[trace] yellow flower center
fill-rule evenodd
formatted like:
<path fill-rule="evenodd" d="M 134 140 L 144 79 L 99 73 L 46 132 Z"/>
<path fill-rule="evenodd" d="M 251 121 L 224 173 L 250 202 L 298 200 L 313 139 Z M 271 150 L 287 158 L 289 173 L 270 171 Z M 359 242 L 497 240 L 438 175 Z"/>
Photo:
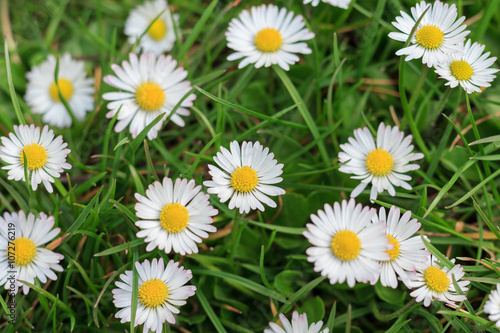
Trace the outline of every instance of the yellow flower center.
<path fill-rule="evenodd" d="M 15 258 L 14 261 L 17 266 L 23 266 L 31 263 L 36 254 L 36 246 L 34 242 L 28 238 L 24 237 L 18 237 L 13 242 Z"/>
<path fill-rule="evenodd" d="M 148 34 L 153 40 L 158 41 L 164 38 L 167 32 L 167 27 L 165 23 L 162 19 L 158 18 L 154 22 L 150 27 L 148 30 Z"/>
<path fill-rule="evenodd" d="M 387 151 L 381 148 L 377 148 L 368 153 L 365 164 L 368 171 L 372 174 L 376 176 L 387 176 L 392 170 L 394 165 L 394 161 L 392 155 Z"/>
<path fill-rule="evenodd" d="M 417 43 L 426 49 L 432 50 L 438 48 L 442 43 L 444 39 L 444 33 L 440 28 L 435 25 L 426 25 L 421 28 L 417 30 L 416 35 Z"/>
<path fill-rule="evenodd" d="M 163 228 L 170 233 L 176 233 L 180 232 L 186 228 L 188 224 L 189 220 L 189 213 L 186 207 L 177 202 L 171 203 L 165 205 L 162 210 L 160 214 L 160 222 Z"/>
<path fill-rule="evenodd" d="M 453 76 L 458 80 L 469 80 L 473 74 L 473 70 L 471 66 L 468 62 L 464 61 L 460 61 L 454 60 L 450 65 L 450 69 Z"/>
<path fill-rule="evenodd" d="M 277 29 L 271 28 L 264 28 L 255 35 L 254 42 L 257 49 L 262 52 L 276 52 L 281 46 L 283 40 L 281 34 Z"/>
<path fill-rule="evenodd" d="M 339 259 L 343 261 L 349 261 L 355 259 L 359 254 L 361 250 L 361 241 L 355 232 L 348 230 L 343 230 L 336 233 L 331 242 L 331 249 L 335 256 Z"/>
<path fill-rule="evenodd" d="M 48 157 L 46 149 L 41 145 L 37 143 L 33 143 L 23 147 L 22 151 L 20 153 L 20 162 L 24 167 L 24 156 L 26 156 L 27 166 L 28 170 L 36 170 L 42 168 L 46 164 Z"/>
<path fill-rule="evenodd" d="M 156 83 L 152 82 L 143 82 L 136 90 L 135 97 L 137 103 L 142 110 L 149 111 L 156 111 L 160 109 L 164 104 L 165 98 L 166 98 L 164 90 Z"/>
<path fill-rule="evenodd" d="M 69 101 L 73 94 L 73 87 L 72 83 L 68 80 L 64 78 L 59 78 L 58 81 L 59 90 L 55 82 L 52 83 L 49 89 L 49 93 L 51 98 L 56 102 L 61 102 L 61 100 L 59 96 L 59 91 L 66 101 Z"/>
<path fill-rule="evenodd" d="M 390 260 L 387 261 L 393 261 L 398 258 L 398 257 L 400 253 L 400 246 L 399 241 L 390 234 L 387 235 L 387 236 L 389 244 L 393 244 L 394 246 L 394 248 L 390 250 L 387 250 L 384 252 L 390 255 Z"/>
<path fill-rule="evenodd" d="M 435 266 L 431 266 L 425 270 L 423 276 L 424 276 L 424 280 L 426 284 L 430 290 L 435 292 L 442 293 L 446 291 L 450 285 L 450 280 L 447 275 L 443 270 Z"/>
<path fill-rule="evenodd" d="M 233 189 L 238 192 L 246 193 L 250 192 L 254 190 L 258 184 L 258 177 L 257 173 L 253 168 L 246 166 L 236 168 L 231 175 L 230 184 Z"/>
<path fill-rule="evenodd" d="M 146 307 L 151 308 L 155 308 L 161 305 L 166 301 L 169 294 L 169 290 L 167 285 L 160 279 L 155 278 L 144 282 L 140 287 L 138 291 L 138 297 L 140 302 Z"/>

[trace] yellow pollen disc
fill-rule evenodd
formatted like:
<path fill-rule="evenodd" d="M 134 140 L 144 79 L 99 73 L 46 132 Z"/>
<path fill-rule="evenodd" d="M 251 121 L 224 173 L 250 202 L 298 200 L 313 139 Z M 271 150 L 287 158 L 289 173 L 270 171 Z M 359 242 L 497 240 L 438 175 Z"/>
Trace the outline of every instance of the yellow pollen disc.
<path fill-rule="evenodd" d="M 417 43 L 426 49 L 432 50 L 438 48 L 442 43 L 444 39 L 444 33 L 440 28 L 435 25 L 426 25 L 421 28 L 417 30 L 416 35 Z"/>
<path fill-rule="evenodd" d="M 359 254 L 361 250 L 361 241 L 355 232 L 348 230 L 343 230 L 336 233 L 331 242 L 331 249 L 334 255 L 339 259 L 343 261 L 349 261 L 355 259 Z"/>
<path fill-rule="evenodd" d="M 447 275 L 443 270 L 435 266 L 431 266 L 425 270 L 423 276 L 424 276 L 424 280 L 426 284 L 430 290 L 435 292 L 442 293 L 446 291 L 450 285 L 450 280 Z"/>
<path fill-rule="evenodd" d="M 389 243 L 394 245 L 394 248 L 390 250 L 387 250 L 384 252 L 390 255 L 390 260 L 387 261 L 393 261 L 398 258 L 398 257 L 400 253 L 400 245 L 398 240 L 391 235 L 389 233 L 387 236 L 388 240 Z"/>
<path fill-rule="evenodd" d="M 151 308 L 155 308 L 161 305 L 166 301 L 169 294 L 168 286 L 161 280 L 156 278 L 144 282 L 139 288 L 138 293 L 138 298 L 141 303 L 146 307 Z"/>
<path fill-rule="evenodd" d="M 36 246 L 34 242 L 28 238 L 24 237 L 20 237 L 13 240 L 15 258 L 14 261 L 17 266 L 23 266 L 31 263 L 36 254 Z"/>
<path fill-rule="evenodd" d="M 135 95 L 136 101 L 139 106 L 142 110 L 149 111 L 156 111 L 160 109 L 164 105 L 165 99 L 165 93 L 163 89 L 156 83 L 152 82 L 143 82 L 137 89 Z"/>
<path fill-rule="evenodd" d="M 259 51 L 268 53 L 269 52 L 275 52 L 281 47 L 282 43 L 282 38 L 281 34 L 277 29 L 271 28 L 264 28 L 257 33 L 254 39 L 255 46 Z"/>
<path fill-rule="evenodd" d="M 252 168 L 247 166 L 243 166 L 237 168 L 231 175 L 230 184 L 233 189 L 238 192 L 246 193 L 250 192 L 254 190 L 258 184 L 258 177 L 257 172 Z"/>
<path fill-rule="evenodd" d="M 167 232 L 172 233 L 176 233 L 180 232 L 186 228 L 188 224 L 189 220 L 189 213 L 186 207 L 178 203 L 169 203 L 164 206 L 160 214 L 160 221 L 161 225 Z"/>
<path fill-rule="evenodd" d="M 464 61 L 460 61 L 454 60 L 450 65 L 450 69 L 453 76 L 458 80 L 469 80 L 473 74 L 473 70 L 471 66 L 468 62 Z"/>
<path fill-rule="evenodd" d="M 394 161 L 392 155 L 387 151 L 378 147 L 367 154 L 366 159 L 365 165 L 368 171 L 372 174 L 376 176 L 385 176 L 389 175 L 392 170 L 394 165 Z"/>
<path fill-rule="evenodd" d="M 28 170 L 36 170 L 42 168 L 46 164 L 48 157 L 46 149 L 41 145 L 37 143 L 33 143 L 23 147 L 22 151 L 20 153 L 20 162 L 24 167 L 24 155 L 26 156 L 27 166 Z"/>
<path fill-rule="evenodd" d="M 148 30 L 148 34 L 153 40 L 158 41 L 164 38 L 167 32 L 167 27 L 165 23 L 162 19 L 158 18 L 154 22 L 150 27 Z"/>
<path fill-rule="evenodd" d="M 73 87 L 72 83 L 68 80 L 63 78 L 59 78 L 58 80 L 59 90 L 66 101 L 69 101 L 73 94 Z M 61 102 L 58 91 L 58 88 L 55 82 L 53 82 L 50 87 L 49 90 L 50 97 L 56 102 Z"/>

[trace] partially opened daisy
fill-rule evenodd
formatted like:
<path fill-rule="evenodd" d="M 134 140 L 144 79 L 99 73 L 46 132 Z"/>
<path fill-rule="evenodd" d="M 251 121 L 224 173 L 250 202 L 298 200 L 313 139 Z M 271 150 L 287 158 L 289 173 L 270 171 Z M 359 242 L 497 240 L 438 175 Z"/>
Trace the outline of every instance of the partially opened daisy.
<path fill-rule="evenodd" d="M 351 197 L 353 198 L 359 195 L 370 182 L 372 185 L 370 199 L 375 201 L 377 194 L 387 190 L 392 197 L 396 194 L 394 186 L 400 186 L 410 191 L 413 188 L 407 182 L 412 178 L 404 173 L 417 169 L 421 166 L 408 163 L 425 157 L 420 153 L 412 153 L 413 147 L 411 144 L 412 135 L 404 137 L 404 133 L 396 127 L 386 126 L 380 122 L 375 143 L 374 138 L 367 127 L 354 130 L 354 138 L 349 137 L 349 143 L 341 144 L 340 147 L 343 151 L 338 154 L 341 165 L 339 171 L 350 174 L 355 174 L 350 178 L 355 179 L 360 179 L 361 183 L 351 192 Z"/>
<path fill-rule="evenodd" d="M 284 194 L 285 190 L 273 185 L 282 181 L 281 177 L 283 164 L 278 165 L 273 153 L 269 153 L 269 148 L 265 148 L 258 142 L 243 142 L 241 148 L 237 141 L 230 142 L 230 151 L 223 147 L 214 157 L 214 162 L 220 167 L 209 165 L 209 173 L 212 177 L 212 181 L 205 181 L 203 184 L 208 187 L 207 192 L 211 194 L 217 194 L 221 202 L 223 203 L 230 199 L 229 205 L 229 209 L 238 208 L 240 213 L 247 213 L 251 210 L 259 209 L 260 211 L 264 211 L 263 203 L 273 208 L 277 206 L 275 202 L 268 197 Z"/>
<path fill-rule="evenodd" d="M 389 260 L 380 262 L 381 266 L 380 282 L 383 286 L 397 288 L 398 284 L 398 275 L 402 281 L 408 278 L 408 273 L 414 271 L 416 264 L 425 262 L 430 254 L 426 248 L 422 240 L 420 235 L 413 236 L 419 229 L 421 225 L 416 219 L 411 219 L 411 211 L 408 211 L 401 216 L 399 207 L 392 206 L 387 216 L 384 207 L 381 207 L 378 215 L 375 215 L 373 221 L 376 222 L 380 221 L 387 224 L 386 234 L 390 244 L 394 244 L 394 248 L 386 251 L 390 256 Z"/>
<path fill-rule="evenodd" d="M 459 265 L 454 265 L 452 269 L 442 266 L 437 263 L 437 259 L 433 256 L 429 256 L 426 262 L 422 263 L 416 264 L 416 271 L 408 275 L 408 279 L 402 280 L 409 289 L 416 289 L 409 296 L 415 297 L 417 302 L 423 302 L 425 307 L 430 306 L 432 300 L 436 299 L 451 305 L 456 305 L 456 302 L 460 302 L 466 300 L 467 285 L 471 282 L 466 280 L 462 281 L 459 280 L 465 275 L 463 268 Z M 453 283 L 453 278 L 455 279 L 463 295 L 458 294 Z M 455 258 L 450 261 L 455 264 Z"/>
<path fill-rule="evenodd" d="M 339 8 L 348 9 L 351 0 L 321 0 L 323 2 Z M 312 6 L 316 7 L 320 2 L 320 0 L 305 0 L 302 2 L 305 4 L 311 3 Z"/>
<path fill-rule="evenodd" d="M 492 75 L 500 70 L 493 68 L 488 68 L 496 61 L 496 57 L 487 58 L 491 52 L 483 53 L 485 46 L 478 43 L 471 44 L 470 38 L 464 46 L 463 53 L 459 54 L 449 54 L 446 61 L 436 66 L 436 73 L 449 82 L 444 84 L 454 88 L 459 85 L 468 93 L 481 92 L 481 88 L 491 87 L 490 82 L 494 80 L 496 76 Z"/>
<path fill-rule="evenodd" d="M 59 263 L 65 256 L 47 249 L 43 246 L 59 234 L 61 228 L 54 228 L 54 217 L 41 213 L 37 216 L 31 213 L 25 214 L 22 210 L 18 213 L 4 213 L 3 217 L 0 216 L 0 285 L 5 285 L 5 289 L 10 289 L 17 293 L 19 287 L 22 287 L 24 295 L 29 292 L 30 287 L 17 280 L 25 281 L 34 284 L 35 277 L 42 283 L 46 283 L 48 278 L 52 280 L 57 280 L 57 276 L 53 271 L 63 272 L 63 268 Z M 15 284 L 15 288 L 11 288 L 11 284 Z"/>
<path fill-rule="evenodd" d="M 250 12 L 247 10 L 242 11 L 238 18 L 233 18 L 230 23 L 226 36 L 228 43 L 228 47 L 236 51 L 236 52 L 228 56 L 228 60 L 244 59 L 239 63 L 238 68 L 246 67 L 249 64 L 255 64 L 256 69 L 263 66 L 268 67 L 273 64 L 277 64 L 285 70 L 289 70 L 289 65 L 295 64 L 300 58 L 294 53 L 311 54 L 311 50 L 304 41 L 314 38 L 314 34 L 304 27 L 305 23 L 301 15 L 294 17 L 294 12 L 289 12 L 284 8 L 279 9 L 276 5 L 263 5 L 256 7 L 251 7 Z"/>
<path fill-rule="evenodd" d="M 500 329 L 500 284 L 497 284 L 495 290 L 492 290 L 488 298 L 488 299 L 484 305 L 484 312 L 490 315 L 488 317 L 490 321 L 495 321 L 496 323 L 496 327 Z"/>
<path fill-rule="evenodd" d="M 462 24 L 465 20 L 464 15 L 457 20 L 457 9 L 455 5 L 444 4 L 439 1 L 437 1 L 432 5 L 422 1 L 411 8 L 411 17 L 402 11 L 400 17 L 396 17 L 396 22 L 391 22 L 400 32 L 393 32 L 389 33 L 389 37 L 395 40 L 403 42 L 407 41 L 412 30 L 418 20 L 428 7 L 431 6 L 420 22 L 408 46 L 397 51 L 395 55 L 407 55 L 406 62 L 415 59 L 422 58 L 422 62 L 429 67 L 433 67 L 442 62 L 446 61 L 446 56 L 450 54 L 461 53 L 466 36 L 471 32 L 465 30 L 467 26 Z"/>
<path fill-rule="evenodd" d="M 107 106 L 109 111 L 105 117 L 112 118 L 119 111 L 115 131 L 119 132 L 128 126 L 133 139 L 149 124 L 157 117 L 162 114 L 164 115 L 161 121 L 154 126 L 148 133 L 147 137 L 151 140 L 155 139 L 165 120 L 168 116 L 177 125 L 182 127 L 186 124 L 181 116 L 188 116 L 191 112 L 186 108 L 192 106 L 196 95 L 191 94 L 183 101 L 178 109 L 171 115 L 175 106 L 192 88 L 190 82 L 184 80 L 188 73 L 182 67 L 177 67 L 177 62 L 170 56 L 161 55 L 157 58 L 154 52 L 144 53 L 139 57 L 133 53 L 129 54 L 130 62 L 124 60 L 121 67 L 115 64 L 111 66 L 115 74 L 104 76 L 103 81 L 112 86 L 121 90 L 121 92 L 110 92 L 103 94 L 103 99 L 110 101 Z"/>
<path fill-rule="evenodd" d="M 166 0 L 156 0 L 154 1 L 148 1 L 131 11 L 125 23 L 125 35 L 129 36 L 129 43 L 134 44 L 140 36 L 142 36 L 137 47 L 136 51 L 148 52 L 153 51 L 158 55 L 171 50 L 176 39 L 174 25 Z"/>
<path fill-rule="evenodd" d="M 70 55 L 67 53 L 59 58 L 58 79 L 56 85 L 55 78 L 55 73 L 57 60 L 53 55 L 49 55 L 47 60 L 38 66 L 32 68 L 26 75 L 28 80 L 25 98 L 26 102 L 34 113 L 43 114 L 42 119 L 45 122 L 57 127 L 70 127 L 73 120 L 61 100 L 60 95 L 66 100 L 72 113 L 76 119 L 80 121 L 84 119 L 87 112 L 93 110 L 94 106 L 94 100 L 93 95 L 94 91 L 93 78 L 88 78 L 84 68 L 84 61 L 74 61 Z"/>
<path fill-rule="evenodd" d="M 390 260 L 390 256 L 386 251 L 392 249 L 393 245 L 389 243 L 385 233 L 386 226 L 383 222 L 370 223 L 376 213 L 375 209 L 361 206 L 352 199 L 349 202 L 343 199 L 342 203 L 335 202 L 333 207 L 326 203 L 323 210 L 318 210 L 317 215 L 311 213 L 311 223 L 306 224 L 307 230 L 302 233 L 313 246 L 307 249 L 308 261 L 314 263 L 314 270 L 329 278 L 331 284 L 346 282 L 351 288 L 358 282 L 375 284 L 379 277 L 380 271 L 380 261 Z"/>
<path fill-rule="evenodd" d="M 146 333 L 150 330 L 157 333 L 161 333 L 163 329 L 163 323 L 166 321 L 171 324 L 175 324 L 176 321 L 174 315 L 180 312 L 176 306 L 181 306 L 186 304 L 186 299 L 194 295 L 197 287 L 190 285 L 185 285 L 192 277 L 191 270 L 186 270 L 176 262 L 170 260 L 166 267 L 162 258 L 158 259 L 153 259 L 151 263 L 146 259 L 143 263 L 135 262 L 135 266 L 138 274 L 138 299 L 134 327 L 143 324 L 143 332 Z M 116 313 L 115 317 L 121 319 L 121 323 L 130 322 L 131 320 L 132 301 L 133 271 L 129 270 L 119 276 L 123 282 L 117 280 L 116 285 L 118 288 L 112 290 L 113 296 L 113 301 L 116 307 L 121 309 Z"/>
<path fill-rule="evenodd" d="M 322 330 L 321 329 L 323 325 L 323 321 L 319 321 L 318 323 L 313 323 L 309 326 L 306 313 L 301 314 L 299 315 L 297 311 L 293 311 L 292 318 L 291 322 L 287 319 L 285 315 L 281 313 L 279 314 L 279 318 L 281 326 L 273 322 L 269 323 L 270 328 L 265 329 L 263 333 L 328 333 L 330 329 L 326 328 Z"/>
<path fill-rule="evenodd" d="M 164 178 L 162 183 L 157 181 L 149 186 L 145 196 L 136 193 L 135 198 L 139 201 L 135 206 L 136 214 L 140 220 L 134 223 L 141 229 L 136 236 L 140 238 L 146 238 L 145 242 L 149 243 L 145 250 L 151 251 L 157 247 L 168 254 L 172 251 L 184 255 L 198 252 L 197 243 L 201 243 L 203 238 L 208 238 L 208 232 L 216 232 L 216 227 L 212 225 L 213 217 L 219 212 L 209 204 L 209 195 L 201 192 L 201 185 L 197 186 L 194 180 L 176 179 L 174 185 L 171 178 Z"/>
<path fill-rule="evenodd" d="M 53 130 L 49 130 L 47 125 L 41 130 L 33 125 L 14 125 L 14 133 L 10 132 L 9 137 L 2 137 L 1 139 L 3 146 L 0 146 L 0 158 L 5 161 L 8 165 L 1 168 L 8 171 L 8 179 L 21 180 L 25 181 L 25 158 L 27 163 L 26 167 L 28 178 L 30 178 L 32 189 L 35 190 L 42 181 L 48 192 L 54 192 L 51 183 L 55 182 L 54 178 L 59 178 L 64 169 L 71 169 L 71 165 L 65 162 L 70 150 L 66 149 L 67 143 L 63 142 L 62 136 L 54 137 Z"/>

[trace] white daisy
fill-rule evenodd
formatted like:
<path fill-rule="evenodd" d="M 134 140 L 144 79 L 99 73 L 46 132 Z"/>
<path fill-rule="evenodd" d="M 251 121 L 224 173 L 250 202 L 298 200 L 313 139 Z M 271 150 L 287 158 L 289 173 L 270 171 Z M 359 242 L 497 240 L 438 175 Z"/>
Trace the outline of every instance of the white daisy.
<path fill-rule="evenodd" d="M 495 290 L 492 290 L 488 298 L 488 299 L 484 305 L 484 312 L 490 315 L 488 317 L 490 321 L 495 321 L 496 323 L 496 327 L 500 329 L 500 284 L 497 284 Z"/>
<path fill-rule="evenodd" d="M 307 249 L 308 261 L 314 263 L 314 270 L 329 278 L 331 284 L 347 282 L 350 287 L 354 286 L 356 282 L 375 284 L 379 277 L 380 271 L 380 261 L 390 260 L 390 256 L 386 251 L 392 249 L 393 245 L 389 244 L 386 234 L 386 226 L 383 222 L 370 223 L 376 213 L 375 208 L 363 207 L 352 199 L 348 202 L 344 199 L 341 204 L 335 202 L 333 207 L 326 203 L 323 210 L 318 210 L 317 215 L 311 214 L 311 223 L 306 224 L 307 230 L 302 233 L 313 246 Z"/>
<path fill-rule="evenodd" d="M 184 81 L 188 73 L 181 67 L 176 68 L 177 62 L 170 56 L 159 55 L 158 59 L 152 51 L 141 55 L 140 60 L 134 52 L 129 55 L 130 62 L 122 61 L 122 67 L 112 64 L 112 69 L 116 75 L 107 75 L 102 80 L 112 86 L 123 91 L 121 92 L 110 92 L 103 94 L 103 99 L 110 101 L 107 106 L 109 110 L 106 117 L 113 118 L 119 109 L 118 120 L 115 131 L 120 132 L 128 125 L 134 139 L 140 132 L 160 114 L 164 114 L 164 118 L 149 131 L 147 137 L 151 140 L 157 137 L 159 131 L 162 127 L 163 121 L 169 116 L 176 105 L 192 88 L 189 81 Z M 185 107 L 191 107 L 196 96 L 191 93 L 171 117 L 172 121 L 179 126 L 183 127 L 185 123 L 181 116 L 187 116 L 191 113 Z"/>
<path fill-rule="evenodd" d="M 136 193 L 135 197 L 139 202 L 135 205 L 136 215 L 140 220 L 135 223 L 141 229 L 136 236 L 140 238 L 146 238 L 145 242 L 149 243 L 146 250 L 151 251 L 157 247 L 168 254 L 172 251 L 184 255 L 198 252 L 197 243 L 201 243 L 203 238 L 208 238 L 208 232 L 216 232 L 216 227 L 212 225 L 213 217 L 219 212 L 209 204 L 209 195 L 201 192 L 201 185 L 195 186 L 195 180 L 177 179 L 173 185 L 171 178 L 163 178 L 163 184 L 157 181 L 149 186 L 145 196 Z"/>
<path fill-rule="evenodd" d="M 186 270 L 176 262 L 171 259 L 165 268 L 162 257 L 158 260 L 154 258 L 151 263 L 146 259 L 143 263 L 136 262 L 135 265 L 138 275 L 138 300 L 134 327 L 143 324 L 143 332 L 146 333 L 150 330 L 161 333 L 165 321 L 171 324 L 175 324 L 174 314 L 178 314 L 180 310 L 174 306 L 181 306 L 186 304 L 186 299 L 194 295 L 197 287 L 190 285 L 185 285 L 192 277 L 191 270 Z M 121 323 L 131 322 L 131 311 L 133 276 L 133 271 L 127 269 L 126 273 L 119 275 L 123 282 L 117 281 L 116 284 L 117 288 L 112 290 L 115 306 L 122 309 L 115 314 L 115 318 L 121 318 Z"/>
<path fill-rule="evenodd" d="M 330 329 L 326 328 L 322 331 L 323 321 L 319 321 L 318 323 L 312 323 L 309 327 L 306 313 L 299 315 L 297 311 L 294 311 L 292 315 L 292 319 L 291 323 L 281 312 L 279 315 L 279 319 L 281 323 L 281 326 L 275 323 L 271 322 L 269 324 L 270 328 L 264 330 L 264 333 L 328 333 Z"/>
<path fill-rule="evenodd" d="M 311 50 L 304 41 L 314 38 L 314 34 L 304 27 L 305 23 L 301 15 L 294 17 L 294 12 L 289 12 L 284 8 L 279 9 L 276 5 L 262 5 L 257 7 L 251 7 L 250 12 L 247 10 L 242 11 L 238 18 L 233 18 L 230 23 L 226 36 L 228 43 L 228 47 L 236 51 L 236 52 L 228 56 L 228 60 L 235 60 L 243 58 L 237 68 L 241 68 L 254 63 L 257 69 L 263 66 L 268 67 L 272 64 L 277 64 L 285 70 L 289 70 L 289 65 L 297 62 L 300 58 L 294 53 L 311 54 Z"/>
<path fill-rule="evenodd" d="M 467 25 L 461 25 L 465 20 L 464 15 L 456 21 L 457 11 L 455 4 L 449 5 L 437 1 L 432 5 L 422 1 L 411 8 L 412 17 L 401 11 L 401 16 L 396 18 L 396 22 L 391 22 L 400 32 L 390 32 L 389 37 L 397 41 L 406 42 L 413 28 L 420 17 L 424 13 L 428 6 L 431 6 L 419 24 L 410 42 L 410 45 L 397 51 L 395 55 L 407 55 L 406 61 L 421 58 L 423 63 L 430 67 L 436 66 L 437 64 L 445 61 L 447 55 L 462 52 L 464 40 L 471 31 L 464 31 Z"/>
<path fill-rule="evenodd" d="M 155 0 L 146 2 L 131 11 L 125 23 L 125 35 L 129 36 L 129 43 L 134 44 L 141 35 L 143 35 L 136 50 L 137 51 L 148 52 L 153 51 L 158 55 L 171 50 L 176 39 L 174 25 L 166 0 Z M 157 20 L 152 21 L 161 13 Z M 151 24 L 151 27 L 145 32 Z M 176 19 L 176 14 L 173 18 Z"/>
<path fill-rule="evenodd" d="M 390 244 L 394 244 L 394 248 L 385 252 L 390 255 L 390 260 L 385 261 L 381 261 L 381 268 L 380 281 L 383 286 L 397 288 L 398 284 L 398 280 L 396 274 L 403 280 L 408 278 L 407 273 L 415 270 L 415 264 L 425 262 L 430 254 L 426 248 L 420 236 L 411 237 L 420 229 L 421 225 L 416 219 L 411 219 L 411 211 L 408 211 L 400 217 L 400 209 L 395 206 L 392 206 L 387 217 L 384 206 L 380 208 L 379 215 L 375 215 L 373 221 L 378 222 L 380 221 L 387 224 L 386 234 Z"/>
<path fill-rule="evenodd" d="M 10 289 L 17 293 L 18 288 L 22 286 L 24 295 L 29 292 L 30 287 L 18 281 L 21 280 L 34 284 L 34 279 L 38 278 L 42 283 L 46 283 L 48 278 L 55 281 L 57 277 L 53 271 L 63 272 L 63 268 L 58 264 L 65 256 L 54 252 L 41 246 L 51 240 L 59 234 L 61 228 L 53 228 L 54 224 L 54 216 L 47 217 L 45 213 L 40 213 L 38 217 L 31 213 L 26 216 L 22 210 L 17 213 L 4 213 L 3 218 L 0 215 L 0 285 L 5 285 L 5 289 Z M 10 286 L 14 283 L 14 287 Z"/>
<path fill-rule="evenodd" d="M 263 202 L 273 208 L 277 206 L 275 202 L 268 197 L 284 194 L 285 190 L 273 185 L 282 181 L 281 177 L 283 164 L 277 164 L 273 153 L 269 153 L 269 148 L 265 148 L 258 142 L 243 142 L 241 148 L 237 141 L 230 142 L 230 151 L 223 147 L 214 157 L 214 161 L 220 168 L 212 165 L 208 165 L 209 173 L 212 177 L 212 181 L 205 181 L 203 184 L 208 187 L 207 192 L 211 194 L 217 194 L 221 202 L 223 203 L 231 199 L 228 205 L 229 209 L 238 208 L 240 213 L 248 213 L 250 209 L 264 211 Z"/>
<path fill-rule="evenodd" d="M 468 93 L 481 92 L 481 87 L 485 88 L 491 86 L 489 82 L 493 81 L 496 76 L 492 75 L 500 70 L 489 67 L 496 61 L 497 57 L 488 58 L 491 52 L 483 53 L 485 46 L 478 43 L 471 44 L 470 38 L 466 43 L 463 50 L 463 54 L 449 54 L 446 61 L 436 66 L 435 72 L 443 78 L 449 81 L 444 84 L 454 88 L 459 85 Z"/>
<path fill-rule="evenodd" d="M 34 113 L 43 114 L 42 119 L 45 122 L 57 127 L 69 127 L 72 123 L 72 118 L 63 104 L 60 99 L 59 92 L 68 103 L 69 107 L 76 119 L 80 121 L 84 119 L 87 112 L 93 110 L 94 106 L 94 102 L 93 93 L 94 93 L 93 78 L 87 78 L 83 61 L 76 61 L 71 58 L 70 54 L 67 53 L 59 58 L 58 81 L 57 86 L 54 79 L 57 59 L 52 55 L 49 55 L 47 60 L 38 66 L 32 68 L 32 70 L 25 74 L 28 80 L 25 98 L 26 102 Z"/>
<path fill-rule="evenodd" d="M 4 160 L 8 165 L 1 168 L 8 171 L 8 179 L 21 180 L 25 181 L 24 159 L 26 158 L 27 164 L 26 168 L 28 176 L 31 180 L 32 189 L 35 190 L 42 181 L 48 192 L 54 192 L 51 183 L 55 182 L 54 178 L 59 178 L 64 169 L 71 169 L 71 165 L 65 162 L 70 150 L 66 149 L 67 143 L 63 142 L 63 139 L 61 135 L 54 139 L 54 135 L 53 130 L 49 130 L 47 125 L 40 132 L 40 128 L 33 125 L 22 125 L 18 126 L 14 125 L 14 133 L 9 133 L 9 138 L 3 136 L 1 139 L 3 146 L 0 146 L 0 158 Z"/>
<path fill-rule="evenodd" d="M 321 0 L 323 2 L 339 8 L 348 9 L 351 0 Z M 312 6 L 316 7 L 320 2 L 320 0 L 305 0 L 302 2 L 305 4 L 311 3 Z"/>
<path fill-rule="evenodd" d="M 423 158 L 425 156 L 420 153 L 411 153 L 413 146 L 411 144 L 412 135 L 404 137 L 404 133 L 396 127 L 386 126 L 380 122 L 377 133 L 376 144 L 368 128 L 358 129 L 354 130 L 354 138 L 349 137 L 349 143 L 341 144 L 340 147 L 343 151 L 339 153 L 339 162 L 344 165 L 340 166 L 339 171 L 346 173 L 353 174 L 352 179 L 361 179 L 361 183 L 352 191 L 351 196 L 353 198 L 359 195 L 371 181 L 372 187 L 370 195 L 370 200 L 375 200 L 378 194 L 387 189 L 391 196 L 395 195 L 395 191 L 394 186 L 400 186 L 408 190 L 413 188 L 406 182 L 412 179 L 409 175 L 403 174 L 409 171 L 418 169 L 420 165 L 407 163 Z"/>
<path fill-rule="evenodd" d="M 429 307 L 433 298 L 451 305 L 456 305 L 455 302 L 460 302 L 466 299 L 465 293 L 469 289 L 466 287 L 471 281 L 459 281 L 465 274 L 461 265 L 455 265 L 451 270 L 436 263 L 437 259 L 433 256 L 429 256 L 426 262 L 416 264 L 416 271 L 408 274 L 408 279 L 403 281 L 408 288 L 413 289 L 418 288 L 409 295 L 415 297 L 417 302 L 423 302 L 425 307 Z M 453 276 L 460 289 L 464 295 L 458 294 L 453 283 Z M 455 258 L 450 261 L 455 264 Z"/>

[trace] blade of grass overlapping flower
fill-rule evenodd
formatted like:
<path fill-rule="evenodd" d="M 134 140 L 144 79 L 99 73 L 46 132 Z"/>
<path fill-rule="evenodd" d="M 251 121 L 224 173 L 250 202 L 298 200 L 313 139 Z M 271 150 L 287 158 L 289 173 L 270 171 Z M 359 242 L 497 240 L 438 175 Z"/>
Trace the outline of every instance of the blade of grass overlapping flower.
<path fill-rule="evenodd" d="M 59 56 L 57 56 L 56 59 L 56 63 L 54 75 L 54 82 L 57 88 L 58 95 L 61 102 L 70 115 L 72 121 L 72 125 L 75 130 L 75 133 L 79 133 L 80 135 L 81 126 L 80 122 L 77 120 L 69 105 L 67 101 L 61 92 L 61 90 L 59 86 Z"/>
<path fill-rule="evenodd" d="M 138 257 L 139 257 L 137 248 L 134 248 L 132 252 L 133 254 L 132 262 L 133 270 L 132 269 L 133 279 L 131 295 L 132 296 L 131 303 L 131 313 L 130 328 L 130 332 L 133 333 L 135 332 L 135 328 L 136 316 L 138 300 L 138 291 L 139 287 L 138 285 L 139 275 L 137 271 L 136 264 L 138 261 Z"/>
<path fill-rule="evenodd" d="M 25 120 L 17 98 L 16 92 L 13 84 L 11 67 L 7 39 L 8 38 L 4 37 L 4 51 L 6 66 L 7 79 L 10 95 L 17 119 L 20 125 L 27 124 Z"/>
<path fill-rule="evenodd" d="M 198 287 L 196 291 L 196 295 L 202 307 L 217 331 L 219 333 L 227 333 L 227 332 L 220 321 L 218 317 L 215 313 L 212 307 L 205 296 L 203 292 L 201 287 Z M 199 285 L 196 282 L 195 285 Z"/>

